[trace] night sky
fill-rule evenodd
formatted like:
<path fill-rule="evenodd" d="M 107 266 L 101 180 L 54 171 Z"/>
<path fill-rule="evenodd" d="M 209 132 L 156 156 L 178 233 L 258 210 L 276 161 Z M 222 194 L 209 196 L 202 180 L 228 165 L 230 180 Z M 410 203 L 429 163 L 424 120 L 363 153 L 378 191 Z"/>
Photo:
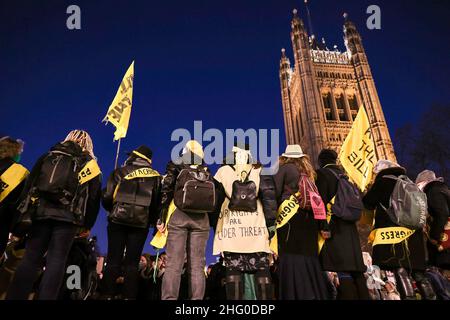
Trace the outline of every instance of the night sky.
<path fill-rule="evenodd" d="M 285 147 L 278 71 L 281 47 L 285 47 L 292 63 L 293 57 L 289 33 L 293 7 L 298 9 L 302 18 L 306 19 L 303 0 L 282 0 L 134 1 L 89 0 L 9 1 L 2 0 L 0 6 L 0 84 L 1 132 L 23 139 L 26 143 L 22 161 L 28 167 L 53 144 L 63 139 L 69 130 L 79 128 L 87 130 L 94 140 L 95 152 L 104 175 L 104 182 L 113 168 L 116 145 L 112 141 L 114 128 L 109 124 L 106 128 L 101 122 L 131 61 L 135 60 L 134 100 L 128 136 L 122 143 L 122 162 L 125 158 L 124 152 L 142 144 L 148 144 L 154 151 L 154 168 L 163 172 L 170 155 L 170 150 L 177 143 L 170 141 L 171 132 L 177 128 L 193 129 L 193 120 L 203 120 L 203 128 L 253 128 L 280 128 L 281 148 Z M 317 37 L 325 37 L 329 49 L 336 43 L 341 50 L 345 50 L 342 36 L 343 12 L 347 12 L 361 33 L 391 134 L 401 125 L 414 120 L 433 102 L 449 102 L 450 1 L 359 1 L 310 0 L 313 28 Z M 375 3 L 381 7 L 382 29 L 371 31 L 366 28 L 366 7 Z M 66 9 L 71 3 L 81 7 L 81 30 L 70 31 L 66 27 Z M 97 234 L 102 251 L 106 252 L 106 217 L 103 209 L 91 234 Z M 210 240 L 208 250 L 208 262 L 214 261 Z M 147 244 L 145 251 L 151 251 Z"/>

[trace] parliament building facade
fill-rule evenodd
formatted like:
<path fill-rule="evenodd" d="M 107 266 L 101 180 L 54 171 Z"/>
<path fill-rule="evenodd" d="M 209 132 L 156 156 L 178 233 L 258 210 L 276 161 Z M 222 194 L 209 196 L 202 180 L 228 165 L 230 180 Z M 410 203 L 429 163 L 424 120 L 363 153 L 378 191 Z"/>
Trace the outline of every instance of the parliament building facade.
<path fill-rule="evenodd" d="M 291 37 L 294 59 L 294 66 L 292 67 L 284 49 L 282 49 L 279 74 L 280 78 L 282 103 L 287 144 L 299 144 L 315 163 L 321 148 L 332 148 L 338 152 L 351 127 L 360 106 L 364 107 L 367 113 L 373 134 L 378 159 L 396 160 L 393 147 L 373 77 L 363 45 L 361 37 L 354 24 L 346 19 L 344 26 L 344 36 L 346 52 L 340 52 L 336 48 L 328 49 L 323 41 L 317 41 L 313 35 L 309 35 L 302 20 L 294 9 L 294 14 L 291 24 Z"/>

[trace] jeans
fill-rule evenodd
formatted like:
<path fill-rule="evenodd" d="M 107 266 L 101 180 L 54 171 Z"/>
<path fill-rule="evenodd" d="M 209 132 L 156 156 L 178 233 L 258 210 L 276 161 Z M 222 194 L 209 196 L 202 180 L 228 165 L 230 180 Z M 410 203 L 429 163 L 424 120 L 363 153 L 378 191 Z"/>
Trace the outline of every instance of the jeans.
<path fill-rule="evenodd" d="M 47 253 L 46 258 L 45 271 L 39 288 L 38 297 L 41 300 L 56 300 L 57 298 L 64 278 L 67 258 L 77 231 L 77 227 L 70 223 L 51 220 L 39 220 L 33 222 L 31 229 L 31 237 L 27 240 L 24 257 L 16 272 L 7 295 L 7 300 L 26 300 L 31 292 L 38 272 L 42 266 L 45 253 Z"/>
<path fill-rule="evenodd" d="M 139 274 L 138 269 L 140 259 L 148 232 L 148 228 L 137 228 L 113 223 L 109 223 L 107 228 L 108 234 L 108 252 L 103 281 L 104 287 L 104 292 L 106 296 L 113 296 L 115 292 L 117 278 L 121 276 L 123 269 L 124 277 L 123 296 L 127 299 L 136 299 L 138 291 Z"/>
<path fill-rule="evenodd" d="M 205 256 L 205 251 L 210 229 L 208 215 L 205 213 L 185 213 L 178 209 L 175 210 L 168 224 L 168 236 L 166 248 L 167 262 L 162 284 L 162 300 L 174 300 L 178 299 L 182 269 L 186 258 L 187 264 L 187 270 L 189 277 L 189 299 L 194 300 L 199 300 L 203 299 L 205 292 L 205 278 L 204 269 L 206 261 Z"/>

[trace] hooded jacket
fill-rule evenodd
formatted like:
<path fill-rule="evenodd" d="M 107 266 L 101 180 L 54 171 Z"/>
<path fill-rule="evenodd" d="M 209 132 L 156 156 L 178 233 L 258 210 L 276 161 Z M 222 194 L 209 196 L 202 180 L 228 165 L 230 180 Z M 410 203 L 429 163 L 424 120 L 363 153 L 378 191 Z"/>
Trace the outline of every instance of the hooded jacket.
<path fill-rule="evenodd" d="M 136 156 L 131 156 L 125 163 L 125 165 L 113 171 L 108 179 L 106 188 L 103 191 L 102 204 L 106 211 L 111 213 L 116 205 L 118 205 L 114 198 L 114 194 L 118 185 L 122 182 L 125 176 L 134 171 L 140 168 L 151 168 L 151 164 L 146 160 Z M 161 176 L 158 175 L 153 177 L 145 178 L 151 180 L 150 187 L 152 192 L 150 205 L 147 210 L 143 210 L 143 208 L 139 206 L 134 206 L 127 208 L 127 215 L 132 216 L 136 216 L 136 221 L 141 221 L 137 225 L 135 222 L 129 221 L 130 225 L 134 227 L 147 228 L 151 225 L 155 225 L 157 217 L 157 211 L 160 200 Z M 119 222 L 112 218 L 110 213 L 109 219 L 110 222 L 121 224 L 127 224 L 126 217 L 123 221 Z"/>

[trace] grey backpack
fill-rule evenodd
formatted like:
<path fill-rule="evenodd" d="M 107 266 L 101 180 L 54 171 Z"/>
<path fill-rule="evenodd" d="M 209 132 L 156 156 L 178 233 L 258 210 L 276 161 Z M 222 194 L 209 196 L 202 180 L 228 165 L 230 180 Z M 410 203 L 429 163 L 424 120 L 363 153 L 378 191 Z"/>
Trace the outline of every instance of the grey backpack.
<path fill-rule="evenodd" d="M 395 179 L 396 183 L 390 198 L 390 205 L 387 209 L 383 207 L 392 221 L 399 226 L 406 227 L 412 229 L 420 229 L 424 227 L 426 223 L 427 207 L 427 201 L 426 194 L 419 189 L 417 185 L 413 182 L 405 175 L 401 175 L 397 177 L 393 175 L 387 175 L 383 178 Z"/>

